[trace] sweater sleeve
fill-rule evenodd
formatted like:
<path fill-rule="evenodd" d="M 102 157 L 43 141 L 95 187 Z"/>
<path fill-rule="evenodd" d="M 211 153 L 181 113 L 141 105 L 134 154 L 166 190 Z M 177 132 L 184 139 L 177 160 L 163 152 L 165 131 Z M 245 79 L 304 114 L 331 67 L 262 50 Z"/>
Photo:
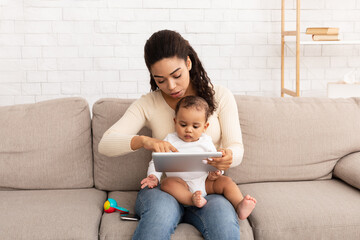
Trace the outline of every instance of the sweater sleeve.
<path fill-rule="evenodd" d="M 99 143 L 98 152 L 109 157 L 113 157 L 123 155 L 130 152 L 134 152 L 131 148 L 131 141 L 134 136 L 145 126 L 146 120 L 146 114 L 144 104 L 147 101 L 143 97 L 134 102 L 126 111 L 124 115 L 111 127 L 104 133 L 102 138 Z"/>
<path fill-rule="evenodd" d="M 222 87 L 218 89 L 219 93 L 219 98 L 218 102 L 219 116 L 218 114 L 222 135 L 221 141 L 223 146 L 221 147 L 231 149 L 233 153 L 233 161 L 231 167 L 237 166 L 241 163 L 243 156 L 244 152 L 244 148 L 242 140 L 242 135 L 240 127 L 237 105 L 234 97 L 232 93 L 226 87 Z"/>

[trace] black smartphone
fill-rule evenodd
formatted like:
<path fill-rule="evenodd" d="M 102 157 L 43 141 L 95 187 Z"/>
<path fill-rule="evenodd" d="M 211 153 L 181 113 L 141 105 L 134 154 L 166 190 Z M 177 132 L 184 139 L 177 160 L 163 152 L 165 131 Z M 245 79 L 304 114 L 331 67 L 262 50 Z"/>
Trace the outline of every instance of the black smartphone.
<path fill-rule="evenodd" d="M 140 218 L 135 214 L 120 214 L 120 218 L 123 220 L 130 221 L 138 221 Z"/>

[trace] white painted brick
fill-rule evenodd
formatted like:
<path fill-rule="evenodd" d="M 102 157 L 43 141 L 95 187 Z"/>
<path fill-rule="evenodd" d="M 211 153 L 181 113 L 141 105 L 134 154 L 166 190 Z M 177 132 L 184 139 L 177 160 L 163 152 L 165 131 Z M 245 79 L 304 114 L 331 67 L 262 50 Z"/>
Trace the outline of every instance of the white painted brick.
<path fill-rule="evenodd" d="M 144 4 L 142 0 L 130 0 L 132 1 L 126 0 L 107 0 L 108 4 L 108 5 L 111 9 L 112 7 L 127 8 L 142 8 L 143 4 L 146 5 L 145 3 L 148 2 L 144 0 Z M 156 5 L 156 1 L 152 0 L 148 1 L 151 5 L 151 7 L 156 7 L 156 8 L 160 7 Z M 168 2 L 172 2 L 168 0 L 166 1 L 160 1 L 164 4 L 166 4 Z"/>
<path fill-rule="evenodd" d="M 190 9 L 197 8 L 202 8 L 200 9 L 207 8 L 211 8 L 212 3 L 211 2 L 213 1 L 205 0 L 199 0 L 195 1 L 191 0 L 180 0 L 182 1 L 178 1 L 178 8 L 192 8 Z"/>
<path fill-rule="evenodd" d="M 21 7 L 3 7 L 3 5 L 0 9 L 0 19 L 3 20 L 23 20 L 24 18 L 23 8 Z"/>
<path fill-rule="evenodd" d="M 266 33 L 271 32 L 280 33 L 281 31 L 281 23 L 279 22 L 253 22 L 252 25 L 252 32 L 259 33 Z M 292 29 L 291 27 L 287 27 L 284 29 Z"/>
<path fill-rule="evenodd" d="M 322 47 L 322 56 L 353 56 L 357 54 L 357 53 L 358 52 L 354 51 L 356 47 L 355 47 L 351 45 L 346 45 L 334 46 L 328 45 L 330 46 L 325 45 L 323 46 Z"/>
<path fill-rule="evenodd" d="M 14 100 L 14 104 L 30 104 L 35 103 L 35 97 L 33 96 L 15 96 Z"/>
<path fill-rule="evenodd" d="M 22 58 L 41 58 L 42 56 L 42 51 L 41 47 L 23 47 L 22 46 L 21 51 Z"/>
<path fill-rule="evenodd" d="M 310 67 L 314 67 L 318 68 L 321 67 L 326 68 L 330 67 L 330 57 L 302 57 L 302 63 L 306 66 Z"/>
<path fill-rule="evenodd" d="M 136 20 L 135 16 L 134 9 L 127 9 L 115 8 L 111 8 L 109 9 L 99 9 L 99 19 L 104 20 L 111 21 L 134 21 Z"/>
<path fill-rule="evenodd" d="M 129 58 L 129 69 L 135 69 L 142 70 L 147 68 L 143 57 L 139 57 L 137 58 Z"/>
<path fill-rule="evenodd" d="M 39 83 L 25 83 L 21 85 L 22 91 L 22 95 L 41 95 L 41 84 Z"/>
<path fill-rule="evenodd" d="M 0 33 L 14 33 L 14 21 L 10 21 L 2 20 L 0 22 Z M 1 20 L 1 16 L 0 18 Z"/>
<path fill-rule="evenodd" d="M 15 103 L 14 96 L 0 96 L 0 106 L 5 106 L 14 105 Z M 0 87 L 1 89 L 1 84 Z"/>
<path fill-rule="evenodd" d="M 94 58 L 101 57 L 113 57 L 114 55 L 114 47 L 112 46 L 87 46 L 82 47 L 79 47 L 79 57 L 96 57 Z"/>
<path fill-rule="evenodd" d="M 252 68 L 267 68 L 267 58 L 265 57 L 252 57 L 250 58 L 249 59 L 249 67 Z"/>
<path fill-rule="evenodd" d="M 86 20 L 97 20 L 98 18 L 98 10 L 95 8 L 64 8 L 63 11 L 63 19 L 66 20 L 81 20 L 79 21 Z"/>
<path fill-rule="evenodd" d="M 220 28 L 220 23 L 216 22 L 189 22 L 185 25 L 186 28 L 186 32 L 191 33 L 215 33 L 219 32 Z"/>
<path fill-rule="evenodd" d="M 43 50 L 43 57 L 48 58 L 61 58 L 72 57 L 76 57 L 79 55 L 78 52 L 78 48 L 76 47 L 61 47 L 57 46 L 59 47 L 44 47 Z"/>
<path fill-rule="evenodd" d="M 214 57 L 220 56 L 220 50 L 219 46 L 203 46 L 202 49 L 202 56 L 209 57 L 213 56 Z"/>
<path fill-rule="evenodd" d="M 100 0 L 83 0 L 79 1 L 67 0 L 58 1 L 48 0 L 47 1 L 43 0 L 27 0 L 25 1 L 24 2 L 24 6 L 37 7 L 92 7 L 106 7 L 106 1 Z"/>
<path fill-rule="evenodd" d="M 344 0 L 340 1 L 336 0 L 326 0 L 325 3 L 325 8 L 334 9 L 346 9 L 351 10 L 355 8 L 356 8 L 356 0 Z"/>
<path fill-rule="evenodd" d="M 236 35 L 231 33 L 227 33 L 229 34 L 216 34 L 215 37 L 215 44 L 220 45 L 234 45 L 236 42 Z"/>
<path fill-rule="evenodd" d="M 239 69 L 248 68 L 249 68 L 250 64 L 249 57 L 231 57 L 231 68 Z"/>
<path fill-rule="evenodd" d="M 280 45 L 260 45 L 255 47 L 254 48 L 254 56 L 280 56 L 281 54 L 281 49 Z"/>
<path fill-rule="evenodd" d="M 27 20 L 58 20 L 62 19 L 62 9 L 60 8 L 34 8 L 30 7 L 28 8 L 24 8 L 24 19 Z"/>
<path fill-rule="evenodd" d="M 328 10 L 305 10 L 301 12 L 301 17 L 307 20 L 308 21 L 328 21 L 332 20 L 333 15 L 332 11 Z"/>
<path fill-rule="evenodd" d="M 253 49 L 252 45 L 238 45 L 234 46 L 221 46 L 220 49 L 220 56 L 252 56 L 253 54 Z"/>
<path fill-rule="evenodd" d="M 271 21 L 272 16 L 272 12 L 269 10 L 238 10 L 238 18 L 240 21 L 247 22 L 264 22 Z"/>
<path fill-rule="evenodd" d="M 25 45 L 28 46 L 56 46 L 57 44 L 57 35 L 55 34 L 25 34 Z"/>
<path fill-rule="evenodd" d="M 332 12 L 332 19 L 336 21 L 360 21 L 360 10 L 355 10 L 351 11 L 347 10 L 337 10 Z"/>
<path fill-rule="evenodd" d="M 325 7 L 325 2 L 328 0 L 315 0 L 317 1 L 309 0 L 302 0 L 301 3 L 301 8 L 304 9 L 324 9 Z"/>
<path fill-rule="evenodd" d="M 21 34 L 0 34 L 0 46 L 20 46 L 24 45 L 24 36 Z"/>
<path fill-rule="evenodd" d="M 240 76 L 239 70 L 225 69 L 223 70 L 221 70 L 221 80 L 230 80 L 235 81 L 239 79 L 239 74 Z"/>
<path fill-rule="evenodd" d="M 269 69 L 240 69 L 240 80 L 270 80 L 271 78 L 271 70 Z"/>
<path fill-rule="evenodd" d="M 234 89 L 234 91 L 258 91 L 260 87 L 260 81 L 258 80 L 240 80 L 242 81 L 237 80 L 235 81 L 229 81 L 229 86 L 231 86 L 231 89 Z"/>
<path fill-rule="evenodd" d="M 94 41 L 94 35 L 92 34 L 59 34 L 58 37 L 58 44 L 61 46 L 86 46 L 93 45 Z"/>
<path fill-rule="evenodd" d="M 19 47 L 1 47 L 0 45 L 0 58 L 21 58 L 21 48 Z"/>
<path fill-rule="evenodd" d="M 209 33 L 192 33 L 188 34 L 182 34 L 182 35 L 185 39 L 189 41 L 190 45 L 211 45 L 215 45 L 216 43 L 216 38 L 215 34 Z"/>
<path fill-rule="evenodd" d="M 101 95 L 102 93 L 102 86 L 103 82 L 101 82 L 97 81 L 99 82 L 81 82 L 81 94 L 90 95 Z"/>
<path fill-rule="evenodd" d="M 20 71 L 0 71 L 0 82 L 8 83 L 12 83 L 25 82 L 25 77 L 26 77 L 24 72 Z"/>
<path fill-rule="evenodd" d="M 135 82 L 103 82 L 104 93 L 137 93 L 137 83 Z"/>
<path fill-rule="evenodd" d="M 94 45 L 115 45 L 128 44 L 129 42 L 129 35 L 127 34 L 94 34 Z"/>
<path fill-rule="evenodd" d="M 67 59 L 62 58 L 57 60 L 58 68 L 56 69 L 61 70 L 89 70 L 93 69 L 93 61 L 92 59 L 82 58 L 65 58 Z"/>
<path fill-rule="evenodd" d="M 144 46 L 142 45 L 124 45 L 115 48 L 115 56 L 118 57 L 142 57 L 143 59 L 144 51 Z"/>
<path fill-rule="evenodd" d="M 135 17 L 136 21 L 169 21 L 170 17 L 169 10 L 167 9 L 137 9 L 139 10 L 135 11 Z"/>
<path fill-rule="evenodd" d="M 249 33 L 253 31 L 253 23 L 249 22 L 221 22 L 220 25 L 220 32 L 225 33 Z"/>
<path fill-rule="evenodd" d="M 116 21 L 97 21 L 96 23 L 95 21 L 95 26 L 94 28 L 95 32 L 100 33 L 116 33 L 117 28 L 117 24 Z"/>
<path fill-rule="evenodd" d="M 62 83 L 61 84 L 61 94 L 69 95 L 74 94 L 80 94 L 81 90 L 80 89 L 80 82 L 64 82 Z"/>
<path fill-rule="evenodd" d="M 265 33 L 240 33 L 236 34 L 236 43 L 242 45 L 246 44 L 251 45 L 266 44 L 268 43 L 267 34 Z M 280 43 L 280 40 L 279 42 L 276 43 Z"/>
<path fill-rule="evenodd" d="M 304 50 L 304 56 L 314 57 L 321 56 L 322 50 L 321 45 L 306 45 L 308 46 L 303 46 Z"/>
<path fill-rule="evenodd" d="M 346 57 L 330 57 L 330 67 L 347 67 L 348 65 L 348 58 Z M 358 64 L 359 61 L 357 61 Z M 360 60 L 360 59 L 356 59 L 359 60 Z"/>
<path fill-rule="evenodd" d="M 264 80 L 266 81 L 261 81 L 260 84 L 260 89 L 262 92 L 267 91 L 271 91 L 273 92 L 279 89 L 279 83 L 278 81 Z"/>
<path fill-rule="evenodd" d="M 48 59 L 40 58 L 42 59 L 37 59 L 38 70 L 45 71 L 52 70 L 56 70 L 57 68 L 57 60 L 55 59 Z"/>
<path fill-rule="evenodd" d="M 0 96 L 12 96 L 21 95 L 21 84 L 17 83 L 0 83 Z"/>
<path fill-rule="evenodd" d="M 120 72 L 120 77 L 121 81 L 131 82 L 144 81 L 150 80 L 150 75 L 148 71 L 148 70 L 143 69 L 145 70 L 124 70 Z"/>
<path fill-rule="evenodd" d="M 216 1 L 212 1 L 212 8 L 217 9 L 221 9 L 225 8 L 226 9 L 231 9 L 232 5 L 232 0 L 214 0 Z"/>
<path fill-rule="evenodd" d="M 28 71 L 26 74 L 26 78 L 27 82 L 32 82 L 32 83 L 36 82 L 40 83 L 41 82 L 47 82 L 47 72 L 39 71 Z"/>
<path fill-rule="evenodd" d="M 126 58 L 96 58 L 94 61 L 94 66 L 95 70 L 113 70 L 128 69 L 129 65 L 128 59 Z"/>
<path fill-rule="evenodd" d="M 228 57 L 218 57 L 216 62 L 213 57 L 203 57 L 202 60 L 203 65 L 205 69 L 228 69 L 230 66 L 230 58 Z"/>
<path fill-rule="evenodd" d="M 55 33 L 78 33 L 76 34 L 85 33 L 92 33 L 94 29 L 94 25 L 93 21 L 53 21 L 52 26 L 54 34 Z M 96 22 L 95 25 L 96 27 Z"/>
<path fill-rule="evenodd" d="M 204 20 L 204 10 L 202 9 L 170 9 L 170 20 L 173 21 L 200 21 Z"/>
<path fill-rule="evenodd" d="M 281 57 L 267 57 L 267 67 L 271 69 L 280 69 L 281 67 Z M 286 61 L 285 67 L 288 67 L 288 62 L 290 61 Z M 293 67 L 295 66 L 294 64 Z M 292 62 L 294 62 L 293 60 Z"/>
<path fill-rule="evenodd" d="M 61 92 L 61 83 L 41 83 L 42 90 L 42 94 L 47 95 L 51 95 L 60 94 Z"/>
<path fill-rule="evenodd" d="M 151 23 L 147 21 L 145 22 L 118 22 L 117 28 L 117 32 L 120 33 L 143 33 L 145 32 L 150 33 L 151 27 Z"/>
<path fill-rule="evenodd" d="M 353 57 L 348 57 L 348 66 L 350 67 L 359 68 L 360 66 L 360 56 L 351 56 Z M 358 81 L 360 80 L 359 78 Z"/>
<path fill-rule="evenodd" d="M 37 64 L 36 60 L 30 59 L 6 59 L 4 60 L 0 59 L 0 71 L 15 71 L 32 70 L 36 70 L 37 68 Z"/>
<path fill-rule="evenodd" d="M 51 82 L 77 82 L 83 81 L 84 78 L 83 73 L 82 71 L 51 71 L 49 72 L 48 73 L 48 81 Z"/>
<path fill-rule="evenodd" d="M 85 74 L 85 81 L 103 82 L 114 81 L 118 81 L 120 75 L 118 71 L 86 71 Z"/>
<path fill-rule="evenodd" d="M 152 22 L 151 25 L 151 33 L 146 34 L 148 39 L 151 35 L 151 34 L 160 30 L 167 29 L 173 30 L 178 32 L 183 33 L 185 32 L 185 22 L 177 22 L 163 21 L 159 21 L 157 22 Z"/>
<path fill-rule="evenodd" d="M 15 24 L 15 32 L 18 33 L 51 33 L 52 31 L 52 25 L 51 21 L 16 21 Z"/>
<path fill-rule="evenodd" d="M 223 21 L 225 17 L 225 10 L 219 9 L 207 9 L 203 10 L 200 10 L 204 12 L 203 14 L 205 16 L 198 20 L 203 20 L 211 22 L 212 21 Z M 200 18 L 202 15 L 199 15 Z M 229 16 L 230 14 L 226 15 Z M 194 20 L 196 20 L 195 18 Z"/>

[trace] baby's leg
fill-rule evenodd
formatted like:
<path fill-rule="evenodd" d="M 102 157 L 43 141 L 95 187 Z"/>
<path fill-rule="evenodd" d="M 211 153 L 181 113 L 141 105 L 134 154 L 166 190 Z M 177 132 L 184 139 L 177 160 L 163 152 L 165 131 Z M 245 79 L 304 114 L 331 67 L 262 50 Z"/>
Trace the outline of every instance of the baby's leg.
<path fill-rule="evenodd" d="M 251 197 L 248 195 L 244 198 L 238 187 L 232 180 L 232 179 L 226 176 L 221 176 L 213 181 L 206 179 L 206 190 L 208 194 L 216 193 L 217 194 L 222 194 L 231 202 L 235 209 L 237 213 L 239 218 L 242 220 L 246 219 L 250 214 L 254 208 L 256 204 L 256 199 Z"/>
<path fill-rule="evenodd" d="M 201 191 L 198 191 L 194 193 L 194 194 L 189 191 L 189 188 L 187 184 L 183 179 L 176 177 L 167 177 L 162 181 L 161 186 L 161 190 L 162 190 L 168 193 L 173 196 L 176 200 L 182 204 L 192 206 L 203 207 L 206 203 L 206 199 L 201 195 Z"/>

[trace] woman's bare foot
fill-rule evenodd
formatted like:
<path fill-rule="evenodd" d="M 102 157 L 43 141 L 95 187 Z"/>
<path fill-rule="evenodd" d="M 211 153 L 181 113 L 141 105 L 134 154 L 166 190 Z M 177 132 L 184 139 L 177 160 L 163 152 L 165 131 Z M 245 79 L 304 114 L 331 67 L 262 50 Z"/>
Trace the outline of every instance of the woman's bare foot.
<path fill-rule="evenodd" d="M 194 205 L 195 206 L 199 208 L 202 208 L 207 202 L 207 200 L 202 196 L 201 191 L 195 191 L 197 192 L 193 193 L 192 197 L 192 201 Z"/>
<path fill-rule="evenodd" d="M 237 213 L 239 218 L 242 220 L 246 219 L 251 213 L 255 207 L 256 203 L 256 199 L 247 195 L 246 195 L 241 202 L 237 205 L 236 210 Z"/>

